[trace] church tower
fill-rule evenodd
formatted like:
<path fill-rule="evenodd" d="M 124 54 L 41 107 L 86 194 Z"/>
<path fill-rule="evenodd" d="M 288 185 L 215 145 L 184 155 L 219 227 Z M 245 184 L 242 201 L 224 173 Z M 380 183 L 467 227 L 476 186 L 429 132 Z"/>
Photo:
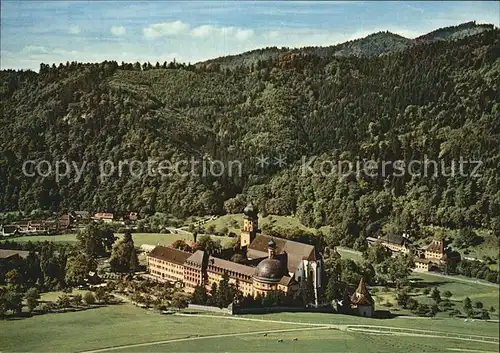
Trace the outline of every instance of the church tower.
<path fill-rule="evenodd" d="M 244 218 L 243 227 L 240 238 L 240 243 L 241 249 L 245 249 L 249 246 L 256 236 L 259 231 L 258 224 L 258 211 L 257 207 L 250 202 L 244 209 Z"/>

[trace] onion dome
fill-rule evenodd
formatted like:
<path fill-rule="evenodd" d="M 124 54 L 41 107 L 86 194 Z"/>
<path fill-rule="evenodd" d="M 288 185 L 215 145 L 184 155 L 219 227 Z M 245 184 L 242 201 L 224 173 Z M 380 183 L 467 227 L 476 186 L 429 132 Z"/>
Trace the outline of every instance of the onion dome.
<path fill-rule="evenodd" d="M 259 282 L 268 283 L 278 283 L 283 276 L 283 268 L 282 264 L 278 259 L 272 258 L 267 258 L 259 263 L 255 270 L 254 279 Z"/>
<path fill-rule="evenodd" d="M 250 217 L 257 217 L 258 212 L 258 208 L 251 202 L 244 208 L 244 212 L 245 216 Z"/>
<path fill-rule="evenodd" d="M 276 245 L 277 246 L 274 240 L 273 241 L 272 237 L 268 243 L 268 248 L 272 249 L 276 249 Z"/>

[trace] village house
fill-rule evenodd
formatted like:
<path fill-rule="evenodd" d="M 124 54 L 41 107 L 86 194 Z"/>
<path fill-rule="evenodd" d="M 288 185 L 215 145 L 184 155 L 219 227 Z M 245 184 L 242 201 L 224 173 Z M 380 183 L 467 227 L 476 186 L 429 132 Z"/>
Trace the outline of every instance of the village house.
<path fill-rule="evenodd" d="M 87 211 L 74 211 L 73 213 L 75 220 L 76 223 L 84 223 L 90 221 L 91 217 L 90 218 L 90 213 Z"/>
<path fill-rule="evenodd" d="M 58 226 L 58 222 L 54 221 L 34 220 L 28 221 L 22 221 L 16 222 L 13 226 L 17 226 L 18 233 L 25 234 L 48 234 L 57 232 L 59 228 Z"/>
<path fill-rule="evenodd" d="M 19 227 L 16 225 L 4 225 L 0 226 L 0 236 L 7 237 L 17 234 L 19 231 Z"/>
<path fill-rule="evenodd" d="M 114 217 L 113 213 L 95 213 L 95 214 L 92 218 L 92 220 L 97 221 L 101 221 L 106 223 L 110 223 L 113 222 L 114 218 Z"/>
<path fill-rule="evenodd" d="M 372 245 L 377 242 L 380 243 L 388 248 L 393 252 L 400 252 L 406 254 L 410 253 L 408 237 L 404 235 L 402 236 L 398 235 L 394 235 L 386 234 L 388 235 L 381 236 L 377 238 L 367 237 L 367 240 L 370 245 Z"/>
<path fill-rule="evenodd" d="M 428 246 L 418 247 L 414 248 L 414 252 L 415 270 L 418 271 L 428 272 L 434 269 L 440 265 L 446 262 L 446 253 L 444 247 L 444 241 L 442 240 L 434 239 Z M 376 242 L 382 244 L 393 252 L 393 256 L 398 253 L 409 254 L 410 252 L 410 244 L 406 236 L 390 235 L 376 238 L 371 237 L 367 237 L 368 244 L 373 246 Z"/>
<path fill-rule="evenodd" d="M 66 229 L 70 228 L 74 221 L 74 217 L 73 215 L 68 213 L 69 214 L 64 214 L 60 216 L 58 222 L 60 230 L 61 229 Z"/>

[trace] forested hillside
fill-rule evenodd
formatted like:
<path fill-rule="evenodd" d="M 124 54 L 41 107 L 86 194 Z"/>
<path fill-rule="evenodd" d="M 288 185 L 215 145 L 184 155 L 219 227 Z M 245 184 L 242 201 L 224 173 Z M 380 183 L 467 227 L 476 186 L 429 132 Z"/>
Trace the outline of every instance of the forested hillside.
<path fill-rule="evenodd" d="M 0 210 L 81 209 L 121 212 L 136 210 L 146 214 L 165 212 L 181 217 L 241 210 L 247 199 L 252 199 L 264 213 L 295 214 L 308 226 L 331 225 L 351 243 L 360 236 L 372 235 L 384 226 L 412 233 L 427 224 L 455 227 L 474 226 L 500 230 L 500 31 L 496 29 L 452 42 L 440 41 L 414 46 L 402 51 L 367 58 L 322 56 L 303 54 L 258 61 L 253 67 L 239 66 L 233 69 L 175 64 L 146 65 L 106 62 L 99 64 L 68 63 L 59 67 L 42 65 L 39 73 L 5 71 L 1 72 L 2 86 L 0 185 Z M 300 170 L 302 156 L 316 165 L 322 161 L 371 159 L 381 161 L 434 159 L 443 162 L 448 173 L 453 160 L 481 160 L 480 176 L 472 177 L 438 175 L 434 177 L 381 175 L 313 176 Z M 219 177 L 209 175 L 120 177 L 99 178 L 99 161 L 142 160 L 188 160 L 192 158 L 243 162 L 243 176 L 223 174 Z M 90 163 L 81 180 L 25 177 L 22 173 L 23 161 L 28 160 L 62 160 Z M 287 166 L 261 168 L 256 165 L 256 157 L 269 156 L 271 161 L 280 154 L 286 157 Z"/>
<path fill-rule="evenodd" d="M 213 59 L 197 64 L 197 66 L 217 66 L 221 68 L 240 66 L 250 66 L 254 65 L 259 61 L 271 60 L 280 56 L 294 54 L 304 54 L 315 55 L 324 57 L 339 56 L 352 56 L 363 57 L 376 56 L 393 52 L 397 52 L 405 50 L 412 46 L 426 42 L 441 41 L 439 40 L 451 41 L 460 39 L 494 29 L 494 25 L 490 24 L 477 24 L 475 20 L 454 26 L 443 27 L 413 39 L 404 37 L 387 31 L 383 31 L 371 34 L 365 37 L 330 46 L 295 48 L 282 47 L 284 48 L 271 47 L 249 51 L 236 55 L 232 55 Z"/>

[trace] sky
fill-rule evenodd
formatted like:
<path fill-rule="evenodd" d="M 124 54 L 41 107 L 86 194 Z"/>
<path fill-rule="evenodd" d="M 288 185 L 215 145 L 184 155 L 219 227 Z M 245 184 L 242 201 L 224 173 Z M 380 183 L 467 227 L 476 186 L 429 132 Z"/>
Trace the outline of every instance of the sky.
<path fill-rule="evenodd" d="M 51 64 L 69 61 L 96 62 L 111 60 L 130 62 L 160 62 L 173 60 L 191 63 L 268 46 L 291 47 L 331 45 L 362 37 L 374 32 L 386 30 L 412 38 L 439 28 L 474 20 L 480 23 L 492 23 L 499 27 L 500 15 L 500 2 L 462 1 L 406 1 L 339 1 L 335 2 L 291 1 L 164 1 L 83 1 L 1 0 L 0 69 L 27 69 L 38 70 L 41 62 Z"/>

